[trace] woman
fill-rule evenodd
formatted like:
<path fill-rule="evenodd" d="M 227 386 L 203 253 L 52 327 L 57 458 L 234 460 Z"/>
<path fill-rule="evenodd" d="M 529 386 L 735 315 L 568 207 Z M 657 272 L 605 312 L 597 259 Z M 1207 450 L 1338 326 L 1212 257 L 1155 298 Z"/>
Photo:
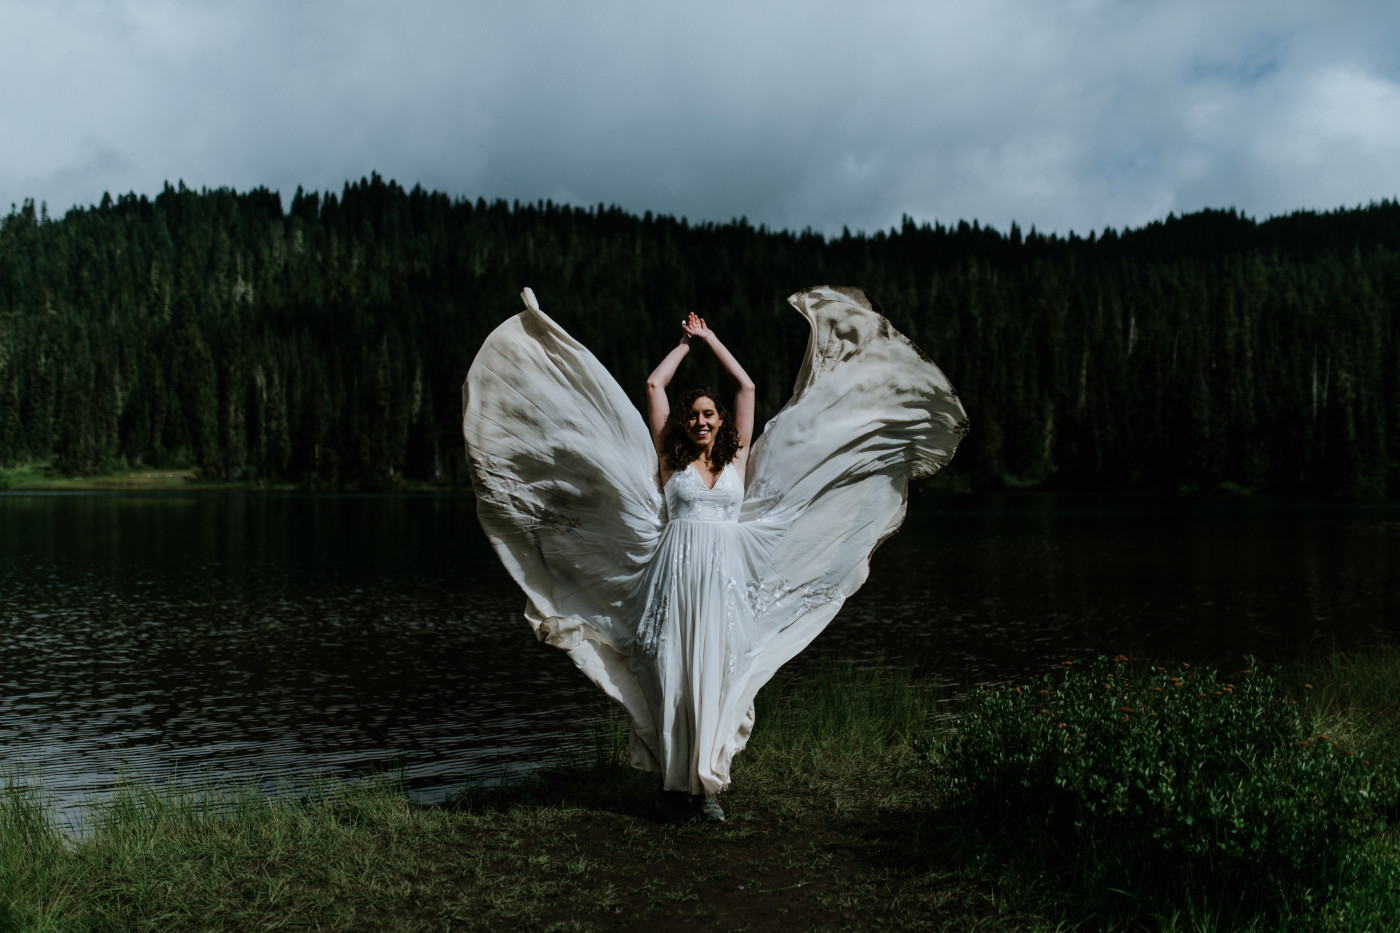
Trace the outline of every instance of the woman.
<path fill-rule="evenodd" d="M 498 327 L 482 346 L 464 385 L 464 432 L 480 520 L 500 558 L 527 594 L 526 616 L 540 640 L 566 650 L 579 669 L 629 712 L 633 766 L 662 774 L 662 811 L 668 820 L 724 819 L 716 797 L 728 786 L 731 760 L 745 746 L 753 724 L 753 700 L 759 688 L 816 636 L 866 578 L 870 554 L 903 520 L 908 483 L 941 470 L 968 429 L 965 412 L 942 372 L 884 319 L 863 291 L 822 286 L 794 294 L 788 301 L 807 319 L 812 332 L 793 396 L 752 445 L 753 385 L 741 367 L 696 314 L 683 323 L 683 337 L 648 380 L 648 423 L 644 426 L 622 390 L 591 354 L 541 312 L 529 288 L 522 295 L 527 309 Z M 739 386 L 732 417 L 708 389 L 685 395 L 673 421 L 664 390 L 695 343 L 708 345 Z"/>
<path fill-rule="evenodd" d="M 706 821 L 723 821 L 724 813 L 711 787 L 724 784 L 728 758 L 714 726 L 722 721 L 723 674 L 733 653 L 734 626 L 743 613 L 737 595 L 746 575 L 743 563 L 747 542 L 736 521 L 743 496 L 743 476 L 753 424 L 755 386 L 745 371 L 699 316 L 692 312 L 682 324 L 681 341 L 662 361 L 647 380 L 648 421 L 657 455 L 659 479 L 665 494 L 668 519 L 646 588 L 649 597 L 640 617 L 633 669 L 647 694 L 657 738 L 663 787 L 658 807 L 668 822 L 689 820 L 697 803 L 699 816 Z M 673 413 L 665 390 L 693 344 L 708 347 L 738 386 L 732 419 L 716 393 L 703 386 L 686 391 Z"/>

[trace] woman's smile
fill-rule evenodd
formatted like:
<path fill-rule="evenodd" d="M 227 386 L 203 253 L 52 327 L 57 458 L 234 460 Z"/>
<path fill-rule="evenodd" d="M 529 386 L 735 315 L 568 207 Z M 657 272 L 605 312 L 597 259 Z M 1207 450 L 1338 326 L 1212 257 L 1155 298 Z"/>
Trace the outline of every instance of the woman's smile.
<path fill-rule="evenodd" d="M 706 447 L 724 420 L 717 412 L 714 402 L 705 395 L 695 399 L 686 421 L 686 432 L 693 443 L 700 447 Z"/>

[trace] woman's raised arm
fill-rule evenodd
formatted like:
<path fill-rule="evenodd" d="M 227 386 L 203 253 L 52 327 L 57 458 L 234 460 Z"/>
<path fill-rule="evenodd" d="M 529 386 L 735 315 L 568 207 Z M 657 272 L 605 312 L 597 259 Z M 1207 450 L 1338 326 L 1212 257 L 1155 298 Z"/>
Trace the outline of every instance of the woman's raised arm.
<path fill-rule="evenodd" d="M 755 384 L 732 354 L 706 325 L 704 319 L 692 313 L 682 328 L 690 339 L 703 341 L 710 349 L 727 372 L 738 384 L 733 413 L 742 448 L 747 451 L 753 433 L 755 402 Z"/>
<path fill-rule="evenodd" d="M 682 359 L 688 354 L 690 347 L 690 334 L 683 333 L 678 345 L 670 351 L 647 379 L 648 424 L 658 456 L 662 453 L 661 446 L 670 415 L 670 407 L 666 390 Z"/>

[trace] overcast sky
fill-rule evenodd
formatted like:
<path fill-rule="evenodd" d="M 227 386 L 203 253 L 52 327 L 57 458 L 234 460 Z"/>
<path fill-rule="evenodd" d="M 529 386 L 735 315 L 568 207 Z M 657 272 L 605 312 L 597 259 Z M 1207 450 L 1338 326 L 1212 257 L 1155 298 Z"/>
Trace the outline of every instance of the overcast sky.
<path fill-rule="evenodd" d="M 872 230 L 914 219 L 1081 232 L 1142 224 L 1174 212 L 1233 206 L 1260 218 L 1301 208 L 1353 206 L 1400 195 L 1400 2 L 966 0 L 962 2 L 664 2 L 301 2 L 297 0 L 0 0 L 0 212 L 28 197 L 47 202 L 51 214 L 99 201 L 104 191 L 156 194 L 166 180 L 207 187 L 329 190 L 371 173 L 461 196 L 599 204 L 721 221 L 740 216 L 775 227 Z"/>

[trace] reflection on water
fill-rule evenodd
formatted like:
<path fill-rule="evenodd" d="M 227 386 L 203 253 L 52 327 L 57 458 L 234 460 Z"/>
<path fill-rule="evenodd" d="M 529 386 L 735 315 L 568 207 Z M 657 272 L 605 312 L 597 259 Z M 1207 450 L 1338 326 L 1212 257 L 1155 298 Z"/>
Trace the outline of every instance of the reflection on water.
<path fill-rule="evenodd" d="M 404 767 L 410 786 L 428 798 L 572 754 L 587 742 L 578 724 L 600 701 L 562 653 L 537 645 L 520 615 L 523 600 L 480 535 L 470 498 L 36 495 L 0 495 L 0 764 L 35 763 L 62 800 L 109 787 L 122 767 L 144 774 L 234 778 Z M 1046 667 L 1069 655 L 1124 650 L 1173 659 L 1230 661 L 1247 652 L 1283 661 L 1322 649 L 1384 640 L 1400 610 L 1400 504 L 1264 500 L 916 495 L 904 530 L 876 553 L 869 582 L 796 665 L 825 657 L 908 658 L 953 681 L 1000 678 Z"/>

